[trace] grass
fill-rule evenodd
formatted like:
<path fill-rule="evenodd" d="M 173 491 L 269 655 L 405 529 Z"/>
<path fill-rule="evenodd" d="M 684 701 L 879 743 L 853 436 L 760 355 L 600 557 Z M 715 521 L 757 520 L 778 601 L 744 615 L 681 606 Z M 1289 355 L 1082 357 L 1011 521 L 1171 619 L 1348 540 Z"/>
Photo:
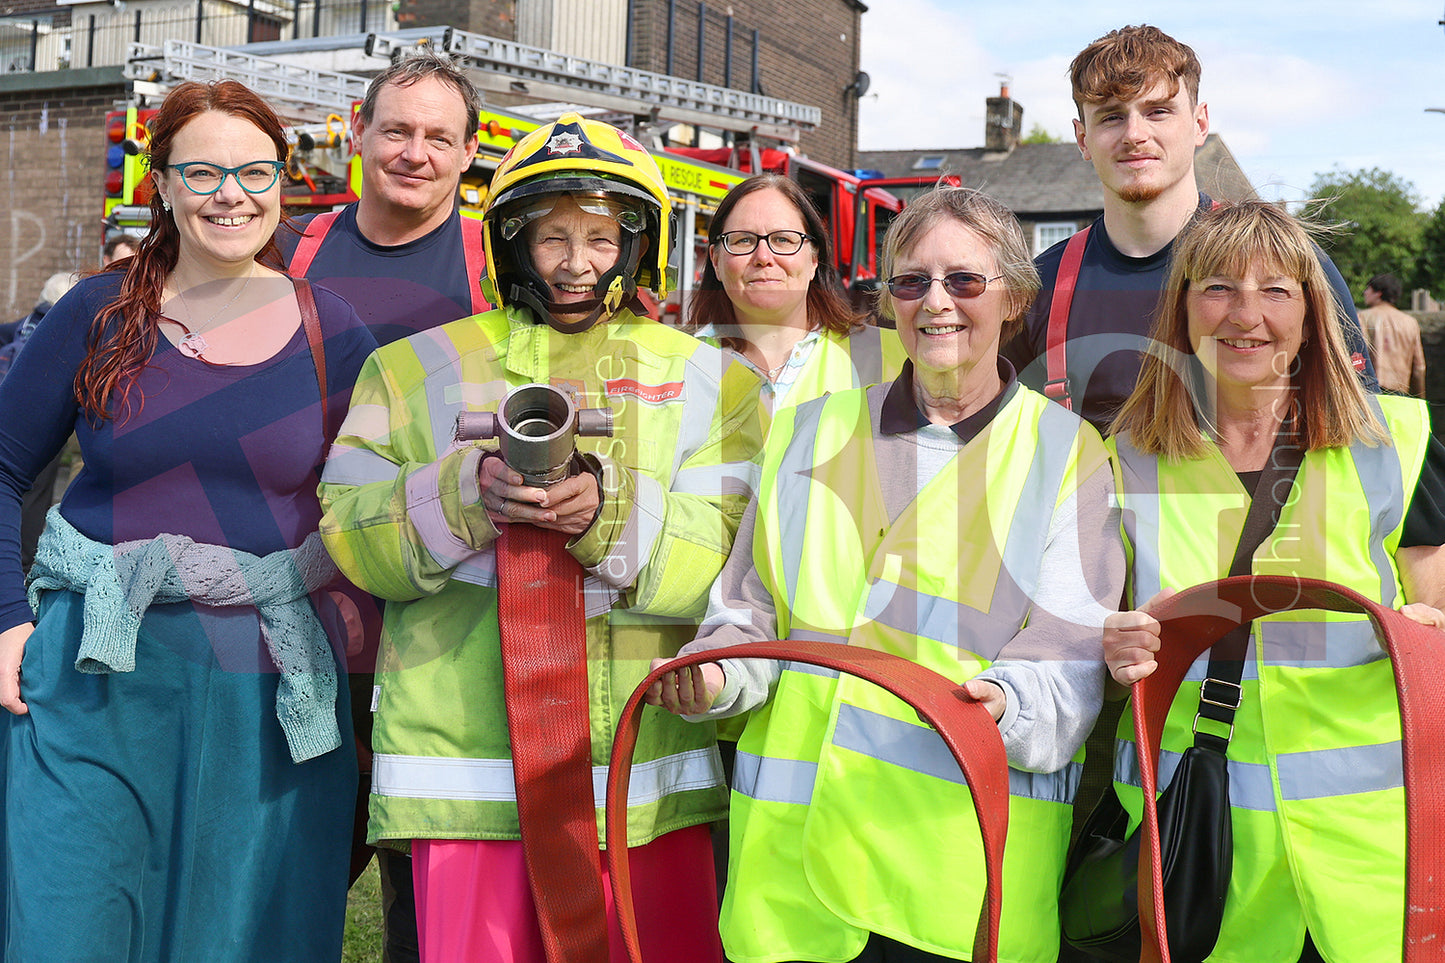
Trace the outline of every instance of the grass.
<path fill-rule="evenodd" d="M 382 920 L 379 876 L 375 858 L 351 888 L 349 894 L 343 946 L 342 963 L 380 963 L 382 956 Z"/>

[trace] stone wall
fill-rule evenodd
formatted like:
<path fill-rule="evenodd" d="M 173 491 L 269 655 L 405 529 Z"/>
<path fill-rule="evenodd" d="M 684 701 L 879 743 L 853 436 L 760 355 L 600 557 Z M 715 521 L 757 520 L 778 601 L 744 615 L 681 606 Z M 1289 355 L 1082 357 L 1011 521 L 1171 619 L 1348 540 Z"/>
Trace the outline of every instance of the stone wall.
<path fill-rule="evenodd" d="M 1430 312 L 1411 312 L 1420 322 L 1426 365 L 1426 391 L 1431 411 L 1433 430 L 1436 436 L 1445 440 L 1445 311 Z"/>

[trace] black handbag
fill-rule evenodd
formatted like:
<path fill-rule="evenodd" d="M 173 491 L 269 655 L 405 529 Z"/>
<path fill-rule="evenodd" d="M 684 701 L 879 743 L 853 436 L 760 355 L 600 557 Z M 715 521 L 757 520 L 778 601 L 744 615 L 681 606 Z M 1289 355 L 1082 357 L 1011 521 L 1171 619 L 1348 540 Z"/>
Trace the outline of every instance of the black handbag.
<path fill-rule="evenodd" d="M 1212 951 L 1219 935 L 1232 868 L 1232 832 L 1226 752 L 1241 694 L 1240 685 L 1250 632 L 1249 622 L 1233 630 L 1212 647 L 1206 680 L 1201 689 L 1194 745 L 1184 752 L 1170 782 L 1158 799 L 1165 913 L 1171 959 L 1179 963 L 1201 963 Z M 1142 940 L 1138 912 L 1139 830 L 1126 835 L 1128 816 L 1112 790 L 1107 790 L 1086 821 L 1066 863 L 1059 904 L 1063 941 L 1091 956 L 1114 963 L 1134 963 L 1140 959 Z M 1295 430 L 1289 420 L 1280 429 L 1268 467 L 1260 474 L 1229 574 L 1249 574 L 1253 553 L 1272 529 L 1291 488 L 1303 451 L 1289 441 Z M 1227 728 L 1225 736 L 1199 730 L 1200 718 L 1211 720 Z"/>
<path fill-rule="evenodd" d="M 1186 751 L 1158 803 L 1171 960 L 1202 961 L 1209 955 L 1218 937 L 1232 865 L 1232 828 L 1228 798 L 1227 758 L 1222 750 L 1197 744 Z M 1067 868 L 1060 903 L 1060 919 L 1063 937 L 1070 945 L 1100 959 L 1122 963 L 1135 963 L 1140 959 L 1141 941 L 1138 906 L 1139 831 L 1125 836 L 1129 816 L 1110 789 L 1092 811 L 1077 840 Z"/>

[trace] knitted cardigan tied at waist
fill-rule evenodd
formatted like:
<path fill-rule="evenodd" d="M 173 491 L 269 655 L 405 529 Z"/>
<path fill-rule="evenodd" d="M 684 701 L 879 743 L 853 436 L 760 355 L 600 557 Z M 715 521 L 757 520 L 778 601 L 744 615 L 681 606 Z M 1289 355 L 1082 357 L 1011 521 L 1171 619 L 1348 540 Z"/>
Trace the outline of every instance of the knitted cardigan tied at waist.
<path fill-rule="evenodd" d="M 52 507 L 29 575 L 28 600 L 35 611 L 42 591 L 67 590 L 83 594 L 83 632 L 75 669 L 96 674 L 134 671 L 138 630 L 149 605 L 189 600 L 211 606 L 250 605 L 258 609 L 262 636 L 280 675 L 275 705 L 294 762 L 300 763 L 341 746 L 335 715 L 337 669 L 328 638 L 307 596 L 331 582 L 339 573 L 315 531 L 297 548 L 260 557 L 224 546 L 198 543 L 185 536 L 163 533 L 153 538 L 111 545 L 88 539 Z"/>

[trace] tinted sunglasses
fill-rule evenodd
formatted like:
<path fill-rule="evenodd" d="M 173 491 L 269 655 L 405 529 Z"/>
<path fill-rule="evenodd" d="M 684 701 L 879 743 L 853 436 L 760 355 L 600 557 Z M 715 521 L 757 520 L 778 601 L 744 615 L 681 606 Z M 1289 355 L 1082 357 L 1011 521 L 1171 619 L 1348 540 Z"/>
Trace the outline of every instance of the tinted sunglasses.
<path fill-rule="evenodd" d="M 965 299 L 976 298 L 984 293 L 990 281 L 1002 279 L 1002 275 L 990 278 L 980 274 L 968 272 L 955 272 L 940 278 L 919 274 L 908 274 L 895 276 L 886 280 L 891 295 L 897 299 L 911 301 L 925 297 L 933 282 L 940 281 L 948 295 L 954 298 Z"/>

